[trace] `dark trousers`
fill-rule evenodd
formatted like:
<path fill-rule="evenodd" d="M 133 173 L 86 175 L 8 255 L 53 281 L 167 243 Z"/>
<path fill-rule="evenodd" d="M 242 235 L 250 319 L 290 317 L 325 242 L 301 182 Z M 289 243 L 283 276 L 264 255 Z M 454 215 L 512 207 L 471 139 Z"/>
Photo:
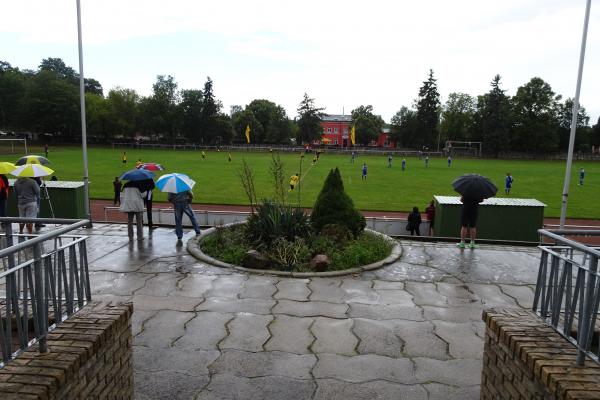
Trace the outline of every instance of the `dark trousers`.
<path fill-rule="evenodd" d="M 115 190 L 114 195 L 114 201 L 113 199 L 114 206 L 119 205 L 120 205 L 120 192 L 116 192 Z"/>
<path fill-rule="evenodd" d="M 147 213 L 147 224 L 150 229 L 153 225 L 152 214 L 152 200 L 144 200 Z"/>
<path fill-rule="evenodd" d="M 419 225 L 415 226 L 413 225 L 411 228 L 411 236 L 415 235 L 415 231 L 416 233 L 417 237 L 418 236 L 422 235 L 420 233 Z"/>

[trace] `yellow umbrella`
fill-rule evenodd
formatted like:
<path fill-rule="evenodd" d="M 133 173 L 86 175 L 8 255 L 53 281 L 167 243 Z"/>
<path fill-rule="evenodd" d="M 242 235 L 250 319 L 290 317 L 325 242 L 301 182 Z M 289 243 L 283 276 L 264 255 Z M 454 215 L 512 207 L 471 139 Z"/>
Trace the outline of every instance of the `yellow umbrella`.
<path fill-rule="evenodd" d="M 42 165 L 36 164 L 26 164 L 17 167 L 9 174 L 19 177 L 40 177 L 52 175 L 55 171 L 51 169 Z"/>
<path fill-rule="evenodd" d="M 11 173 L 16 167 L 13 163 L 7 162 L 0 162 L 0 174 L 4 174 Z"/>

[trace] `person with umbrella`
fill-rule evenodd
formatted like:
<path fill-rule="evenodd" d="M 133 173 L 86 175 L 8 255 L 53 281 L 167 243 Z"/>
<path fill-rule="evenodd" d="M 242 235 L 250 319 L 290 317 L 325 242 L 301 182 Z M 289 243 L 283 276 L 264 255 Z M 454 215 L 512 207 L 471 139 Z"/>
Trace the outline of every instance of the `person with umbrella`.
<path fill-rule="evenodd" d="M 36 218 L 38 211 L 38 199 L 40 195 L 40 187 L 31 177 L 21 176 L 14 182 L 14 190 L 17 200 L 18 216 L 24 218 Z M 26 226 L 29 234 L 33 233 L 33 223 L 27 223 Z M 21 223 L 19 226 L 19 233 L 22 235 L 25 224 Z"/>
<path fill-rule="evenodd" d="M 478 206 L 484 199 L 495 196 L 497 189 L 495 185 L 487 178 L 477 174 L 466 174 L 454 180 L 452 184 L 454 189 L 461 194 L 462 209 L 461 210 L 461 222 L 460 241 L 456 246 L 463 250 L 466 246 L 465 241 L 468 233 L 470 238 L 469 249 L 476 249 L 475 239 L 476 241 L 476 226 L 478 214 Z"/>
<path fill-rule="evenodd" d="M 193 210 L 190 205 L 193 198 L 193 194 L 191 190 L 196 183 L 186 175 L 177 173 L 165 174 L 157 180 L 156 185 L 162 192 L 168 192 L 168 201 L 173 204 L 175 221 L 175 232 L 180 245 L 183 235 L 182 220 L 184 212 L 188 216 L 192 224 L 197 235 L 201 234 L 201 231 L 194 214 Z"/>
<path fill-rule="evenodd" d="M 153 194 L 153 190 L 155 186 L 153 179 L 148 179 L 140 181 L 140 185 L 142 185 L 141 190 L 143 195 L 147 213 L 148 228 L 150 230 L 154 229 L 152 215 Z M 136 168 L 142 169 L 148 171 L 161 171 L 165 169 L 161 164 L 155 163 L 144 163 Z"/>
<path fill-rule="evenodd" d="M 131 242 L 133 239 L 133 221 L 135 216 L 137 231 L 137 241 L 143 241 L 143 222 L 144 200 L 140 188 L 143 188 L 144 184 L 140 182 L 153 178 L 153 173 L 142 169 L 136 169 L 125 172 L 120 179 L 129 181 L 123 185 L 123 195 L 120 207 L 120 211 L 128 213 L 128 237 Z"/>
<path fill-rule="evenodd" d="M 9 162 L 0 162 L 0 217 L 7 217 L 7 202 L 9 191 L 9 182 L 6 176 L 7 173 L 9 173 L 15 169 L 15 165 Z"/>

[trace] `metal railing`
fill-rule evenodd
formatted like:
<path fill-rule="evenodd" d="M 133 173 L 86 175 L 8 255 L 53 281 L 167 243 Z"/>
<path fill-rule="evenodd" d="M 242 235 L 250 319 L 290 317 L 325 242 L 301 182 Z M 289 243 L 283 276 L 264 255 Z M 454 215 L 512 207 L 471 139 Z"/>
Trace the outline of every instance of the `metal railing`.
<path fill-rule="evenodd" d="M 71 231 L 89 225 L 89 220 L 4 218 L 0 218 L 4 231 L 0 236 L 2 247 L 0 251 L 1 268 L 0 273 L 0 368 L 36 342 L 41 353 L 48 351 L 46 340 L 47 333 L 86 304 L 91 298 L 86 243 L 87 235 L 66 235 Z M 13 233 L 13 223 L 36 223 L 67 225 L 39 235 Z"/>
<path fill-rule="evenodd" d="M 598 261 L 600 257 L 600 248 L 587 246 L 573 239 L 574 237 L 593 236 L 600 236 L 600 230 L 550 230 L 539 229 L 541 255 L 533 305 L 533 311 L 542 318 L 561 335 L 578 348 L 577 365 L 583 366 L 587 355 L 596 363 L 600 363 L 600 347 L 597 342 L 593 342 L 600 301 L 600 276 L 598 272 Z"/>

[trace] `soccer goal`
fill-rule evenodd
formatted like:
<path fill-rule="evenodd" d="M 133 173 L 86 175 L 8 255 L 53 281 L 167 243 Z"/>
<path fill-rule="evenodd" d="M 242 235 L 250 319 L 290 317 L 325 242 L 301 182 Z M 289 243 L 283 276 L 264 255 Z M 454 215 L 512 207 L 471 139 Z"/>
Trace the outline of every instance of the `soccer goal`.
<path fill-rule="evenodd" d="M 482 153 L 482 142 L 470 141 L 454 141 L 448 140 L 445 144 L 444 151 L 449 155 L 463 155 L 477 157 L 481 157 Z"/>
<path fill-rule="evenodd" d="M 0 155 L 12 155 L 16 154 L 23 155 L 28 155 L 27 144 L 27 139 L 23 138 L 16 139 L 14 138 L 6 139 L 1 137 L 0 142 Z"/>

